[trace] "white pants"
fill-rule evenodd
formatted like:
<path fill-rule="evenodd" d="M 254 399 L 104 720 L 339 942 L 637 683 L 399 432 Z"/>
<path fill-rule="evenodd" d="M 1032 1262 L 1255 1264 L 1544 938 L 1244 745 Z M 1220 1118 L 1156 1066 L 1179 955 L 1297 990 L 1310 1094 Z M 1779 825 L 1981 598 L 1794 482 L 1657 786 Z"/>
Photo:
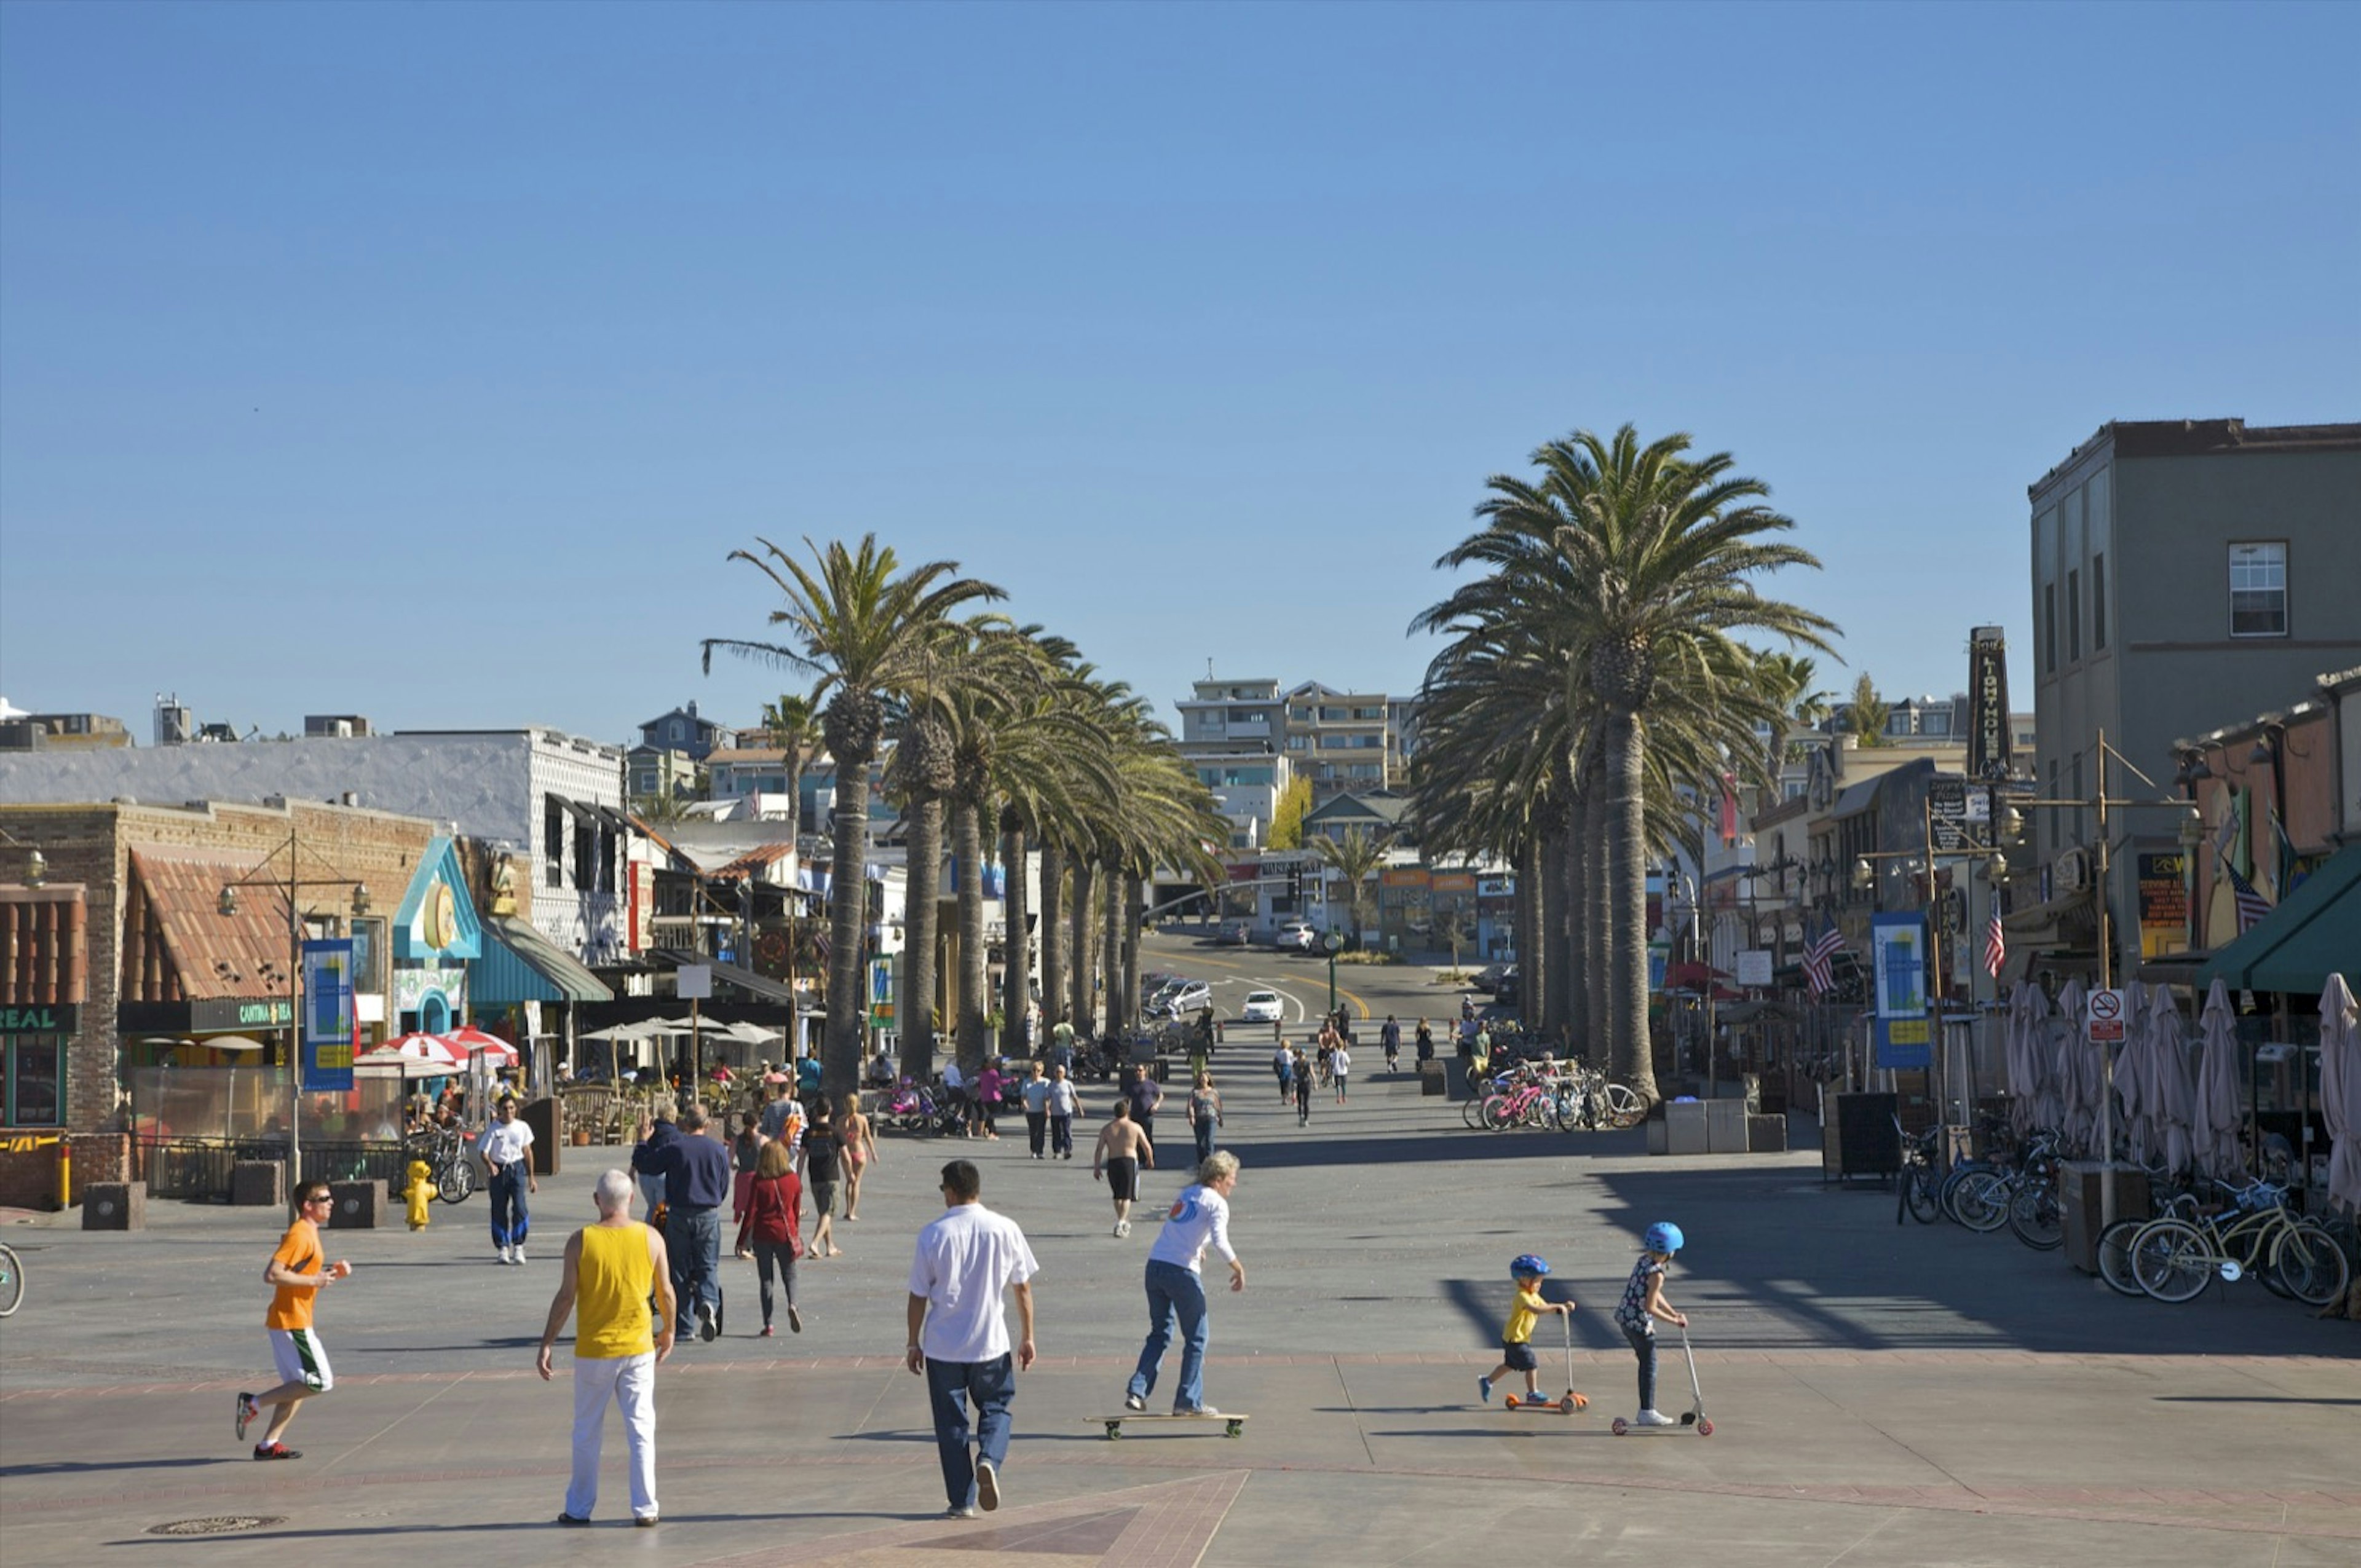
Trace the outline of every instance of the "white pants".
<path fill-rule="evenodd" d="M 653 1518 L 659 1512 L 653 1488 L 655 1460 L 654 1449 L 653 1353 L 624 1357 L 576 1359 L 574 1365 L 575 1407 L 571 1475 L 564 1512 L 577 1519 L 590 1519 L 596 1503 L 604 1416 L 609 1397 L 621 1408 L 629 1457 L 631 1507 L 634 1519 Z"/>

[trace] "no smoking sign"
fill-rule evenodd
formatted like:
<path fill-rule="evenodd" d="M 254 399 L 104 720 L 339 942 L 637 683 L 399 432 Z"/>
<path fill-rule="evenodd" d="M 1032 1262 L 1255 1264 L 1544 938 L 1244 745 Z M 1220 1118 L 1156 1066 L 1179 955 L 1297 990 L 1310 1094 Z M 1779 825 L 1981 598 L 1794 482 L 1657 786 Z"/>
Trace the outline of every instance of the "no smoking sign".
<path fill-rule="evenodd" d="M 2086 1035 L 2093 1043 L 2121 1043 L 2125 1037 L 2125 993 L 2119 990 L 2099 990 L 2089 994 L 2086 1010 Z"/>

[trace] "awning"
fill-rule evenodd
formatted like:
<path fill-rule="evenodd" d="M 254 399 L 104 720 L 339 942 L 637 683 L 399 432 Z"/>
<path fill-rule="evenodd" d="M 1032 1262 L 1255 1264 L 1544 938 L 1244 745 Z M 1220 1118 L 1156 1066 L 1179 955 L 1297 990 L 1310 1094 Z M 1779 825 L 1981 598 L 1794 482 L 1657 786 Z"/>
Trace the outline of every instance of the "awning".
<path fill-rule="evenodd" d="M 2232 989 L 2317 996 L 2331 972 L 2344 974 L 2348 983 L 2361 989 L 2361 845 L 2342 851 L 2305 879 L 2260 921 L 2219 951 L 2199 970 L 2197 983 L 2202 989 L 2219 977 Z"/>
<path fill-rule="evenodd" d="M 2096 908 L 2092 890 L 2086 888 L 2061 895 L 2042 904 L 2006 913 L 2003 921 L 2007 950 L 1998 982 L 2004 990 L 2028 976 L 2042 959 L 2065 951 L 2095 951 L 2096 940 Z"/>
<path fill-rule="evenodd" d="M 471 997 L 478 1003 L 503 1004 L 525 1002 L 611 1002 L 614 992 L 571 954 L 527 923 L 507 916 L 493 916 L 484 922 L 485 934 L 489 939 L 482 955 L 471 962 Z"/>
<path fill-rule="evenodd" d="M 650 952 L 670 967 L 702 964 L 710 968 L 715 981 L 733 985 L 757 1001 L 791 1003 L 796 999 L 791 986 L 739 966 L 719 962 L 685 949 L 655 948 Z"/>

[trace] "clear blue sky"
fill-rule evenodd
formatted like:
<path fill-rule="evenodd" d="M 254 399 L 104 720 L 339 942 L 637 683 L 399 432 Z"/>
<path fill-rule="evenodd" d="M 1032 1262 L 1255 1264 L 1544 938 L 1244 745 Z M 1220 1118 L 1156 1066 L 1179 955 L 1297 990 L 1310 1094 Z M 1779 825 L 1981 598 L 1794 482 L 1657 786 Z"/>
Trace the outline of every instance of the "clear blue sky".
<path fill-rule="evenodd" d="M 544 722 L 609 739 L 684 698 L 745 723 L 780 679 L 740 666 L 698 674 L 700 635 L 761 635 L 768 598 L 732 546 L 873 531 L 909 557 L 951 556 L 1163 704 L 1206 670 L 1411 690 L 1432 650 L 1403 627 L 1447 587 L 1433 559 L 1466 532 L 1485 477 L 1574 427 L 1686 430 L 1768 482 L 1828 569 L 1776 585 L 1845 625 L 1845 657 L 1894 695 L 1961 686 L 1967 627 L 1998 620 L 2021 652 L 2029 626 L 2025 488 L 2107 419 L 2238 415 L 2258 424 L 2361 417 L 2361 6 L 1085 6 L 0 5 L 0 691 L 23 707 L 115 712 L 146 737 L 150 695 L 173 688 L 205 719 L 292 729 L 306 711 L 358 711 L 396 728 Z"/>

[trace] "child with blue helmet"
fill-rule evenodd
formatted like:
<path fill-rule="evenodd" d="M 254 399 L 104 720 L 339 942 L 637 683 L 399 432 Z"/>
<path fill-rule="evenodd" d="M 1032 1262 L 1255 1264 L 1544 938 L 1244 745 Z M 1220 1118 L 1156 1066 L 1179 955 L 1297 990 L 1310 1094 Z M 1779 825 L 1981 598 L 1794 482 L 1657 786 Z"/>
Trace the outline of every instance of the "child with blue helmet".
<path fill-rule="evenodd" d="M 1512 1260 L 1510 1271 L 1516 1288 L 1511 1309 L 1501 1335 L 1504 1360 L 1488 1376 L 1479 1377 L 1479 1395 L 1489 1402 L 1495 1382 L 1515 1370 L 1523 1373 L 1528 1398 L 1539 1399 L 1538 1362 L 1530 1343 L 1532 1328 L 1539 1315 L 1549 1313 L 1570 1315 L 1575 1302 L 1551 1303 L 1540 1295 L 1540 1281 L 1551 1272 L 1548 1262 L 1535 1255 L 1525 1254 Z"/>
<path fill-rule="evenodd" d="M 1651 1224 L 1643 1235 L 1643 1246 L 1615 1314 L 1615 1322 L 1623 1330 L 1638 1358 L 1639 1411 L 1632 1424 L 1655 1428 L 1677 1423 L 1655 1409 L 1656 1351 L 1654 1322 L 1659 1320 L 1686 1328 L 1686 1316 L 1674 1310 L 1663 1296 L 1665 1266 L 1686 1243 L 1679 1226 L 1667 1222 Z"/>

